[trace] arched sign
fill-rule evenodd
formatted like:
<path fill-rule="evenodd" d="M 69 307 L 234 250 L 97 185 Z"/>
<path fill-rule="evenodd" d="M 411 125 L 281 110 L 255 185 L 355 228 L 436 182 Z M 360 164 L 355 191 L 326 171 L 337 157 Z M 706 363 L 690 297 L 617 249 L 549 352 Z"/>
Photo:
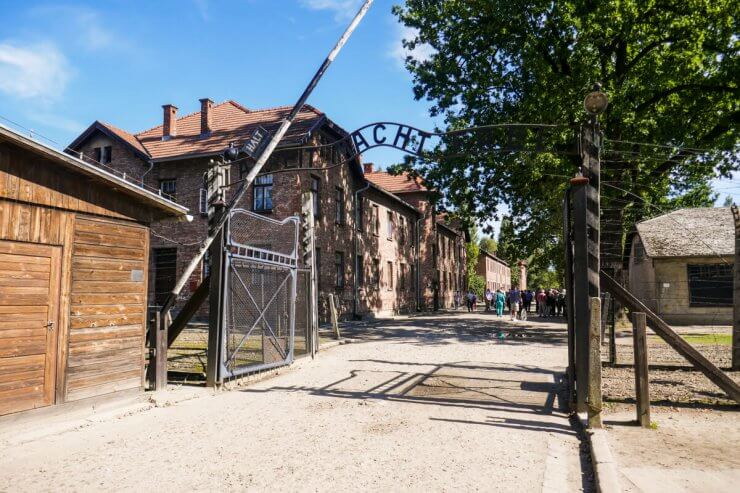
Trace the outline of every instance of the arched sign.
<path fill-rule="evenodd" d="M 437 143 L 431 141 L 440 134 L 427 132 L 408 125 L 392 122 L 378 122 L 359 128 L 350 134 L 353 143 L 357 153 L 359 154 L 376 147 L 391 147 L 416 156 L 422 155 L 426 145 L 432 146 Z"/>

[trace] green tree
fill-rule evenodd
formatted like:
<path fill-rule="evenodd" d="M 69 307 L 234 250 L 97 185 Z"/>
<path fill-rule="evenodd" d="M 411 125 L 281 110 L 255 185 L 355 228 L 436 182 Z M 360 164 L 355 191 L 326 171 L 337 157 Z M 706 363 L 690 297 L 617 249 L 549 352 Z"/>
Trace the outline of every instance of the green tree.
<path fill-rule="evenodd" d="M 497 242 L 489 236 L 482 236 L 479 241 L 479 245 L 480 249 L 484 250 L 492 254 L 496 253 L 498 246 Z"/>
<path fill-rule="evenodd" d="M 475 219 L 488 220 L 500 202 L 509 203 L 520 259 L 540 249 L 550 263 L 562 262 L 561 202 L 567 179 L 577 173 L 578 157 L 566 155 L 577 127 L 585 118 L 581 102 L 596 81 L 600 81 L 611 102 L 600 122 L 608 140 L 602 158 L 602 260 L 621 264 L 625 237 L 636 221 L 675 207 L 710 205 L 715 198 L 709 183 L 716 176 L 729 177 L 738 167 L 738 124 L 740 120 L 737 75 L 740 71 L 739 3 L 729 0 L 526 0 L 406 0 L 405 5 L 393 8 L 401 22 L 418 34 L 404 42 L 409 49 L 428 44 L 430 55 L 419 60 L 409 56 L 405 64 L 414 77 L 414 97 L 431 101 L 431 115 L 444 117 L 444 130 L 517 122 L 559 124 L 538 136 L 526 131 L 523 140 L 536 138 L 552 153 L 506 152 L 471 138 L 451 137 L 427 159 L 406 163 L 440 193 L 449 206 L 463 208 Z M 499 239 L 499 253 L 512 262 L 510 247 Z M 640 146 L 633 142 L 648 142 L 667 146 Z M 507 137 L 492 131 L 492 139 Z"/>
<path fill-rule="evenodd" d="M 477 262 L 480 254 L 479 235 L 476 226 L 471 226 L 470 231 L 471 241 L 466 244 L 466 277 L 468 289 L 471 290 L 480 296 L 482 296 L 485 289 L 485 279 L 476 273 Z"/>

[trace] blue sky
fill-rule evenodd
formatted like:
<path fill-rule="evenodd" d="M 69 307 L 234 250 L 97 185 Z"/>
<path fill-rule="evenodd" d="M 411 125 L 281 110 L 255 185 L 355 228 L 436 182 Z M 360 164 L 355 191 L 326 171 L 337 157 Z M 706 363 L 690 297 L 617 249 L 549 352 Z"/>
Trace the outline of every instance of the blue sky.
<path fill-rule="evenodd" d="M 183 115 L 199 109 L 198 98 L 209 97 L 218 102 L 231 98 L 253 109 L 293 103 L 361 4 L 360 0 L 189 0 L 148 2 L 115 0 L 102 2 L 0 2 L 0 18 L 4 19 L 0 42 L 0 115 L 65 145 L 97 118 L 130 131 L 140 131 L 161 123 L 161 104 L 173 103 Z M 309 101 L 348 131 L 378 120 L 400 121 L 430 130 L 434 124 L 427 115 L 428 104 L 413 99 L 411 76 L 404 70 L 401 40 L 405 32 L 391 13 L 392 0 L 377 0 Z M 400 154 L 390 149 L 377 149 L 367 153 L 364 159 L 385 166 L 401 160 Z"/>
<path fill-rule="evenodd" d="M 97 118 L 130 131 L 144 130 L 162 122 L 161 104 L 172 103 L 179 107 L 180 115 L 199 110 L 198 98 L 209 97 L 218 102 L 233 98 L 248 107 L 259 108 L 293 103 L 359 7 L 362 0 L 160 0 L 156 1 L 112 0 L 93 2 L 48 2 L 27 0 L 0 2 L 0 18 L 4 20 L 0 38 L 0 115 L 52 139 L 63 147 Z M 402 64 L 405 54 L 400 41 L 407 33 L 390 12 L 393 4 L 401 0 L 376 0 L 366 17 L 309 100 L 348 131 L 378 120 L 399 121 L 429 130 L 435 123 L 427 116 L 428 103 L 413 99 L 412 80 Z M 383 167 L 403 159 L 401 153 L 384 147 L 367 152 L 363 158 Z M 716 183 L 721 202 L 726 194 L 740 197 L 740 189 L 734 180 Z M 413 55 L 426 56 L 423 47 Z"/>

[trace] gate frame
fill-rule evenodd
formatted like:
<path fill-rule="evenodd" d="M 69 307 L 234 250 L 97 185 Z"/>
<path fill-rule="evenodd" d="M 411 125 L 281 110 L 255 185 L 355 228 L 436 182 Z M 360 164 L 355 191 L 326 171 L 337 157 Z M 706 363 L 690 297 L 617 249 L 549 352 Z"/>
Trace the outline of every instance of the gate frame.
<path fill-rule="evenodd" d="M 209 342 L 208 375 L 214 375 L 213 381 L 209 380 L 208 386 L 222 385 L 224 379 L 237 377 L 282 366 L 290 365 L 294 360 L 295 330 L 295 307 L 297 299 L 298 257 L 299 228 L 300 220 L 298 216 L 290 216 L 280 220 L 273 219 L 242 208 L 236 208 L 231 210 L 222 230 L 223 240 L 215 243 L 220 246 L 218 258 L 212 257 L 213 265 L 221 268 L 221 275 L 212 277 L 218 287 L 218 309 L 213 312 L 214 304 L 211 304 L 211 318 L 215 321 L 210 329 Z M 289 290 L 289 317 L 290 321 L 289 336 L 289 350 L 284 360 L 279 362 L 257 364 L 235 370 L 229 370 L 226 363 L 227 350 L 226 345 L 227 304 L 231 296 L 229 282 L 233 273 L 232 261 L 235 257 L 246 261 L 286 269 L 291 283 Z M 293 249 L 290 255 L 248 245 L 234 241 L 231 235 L 231 221 L 235 214 L 241 214 L 279 226 L 293 223 L 294 227 Z M 265 312 L 258 307 L 261 311 L 259 318 L 263 318 Z M 212 356 L 211 347 L 216 348 Z M 245 250 L 242 255 L 239 250 Z"/>

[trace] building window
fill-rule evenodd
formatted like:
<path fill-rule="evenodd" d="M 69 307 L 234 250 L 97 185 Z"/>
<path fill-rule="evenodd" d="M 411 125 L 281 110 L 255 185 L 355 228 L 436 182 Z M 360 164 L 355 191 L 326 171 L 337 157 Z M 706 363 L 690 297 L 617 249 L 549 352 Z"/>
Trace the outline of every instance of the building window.
<path fill-rule="evenodd" d="M 311 189 L 314 217 L 319 219 L 320 215 L 320 179 L 315 176 L 311 176 Z"/>
<path fill-rule="evenodd" d="M 363 259 L 362 255 L 356 255 L 356 266 L 357 286 L 364 286 L 364 270 Z"/>
<path fill-rule="evenodd" d="M 400 265 L 399 276 L 399 287 L 402 291 L 406 289 L 406 267 L 407 267 L 405 263 L 401 263 Z"/>
<path fill-rule="evenodd" d="M 159 181 L 161 194 L 172 200 L 176 200 L 176 179 L 165 179 Z"/>
<path fill-rule="evenodd" d="M 410 267 L 410 279 L 411 291 L 415 291 L 416 284 L 415 265 L 412 264 Z"/>
<path fill-rule="evenodd" d="M 314 251 L 315 251 L 315 258 L 316 278 L 317 288 L 320 292 L 321 286 L 321 249 L 317 247 Z"/>
<path fill-rule="evenodd" d="M 406 221 L 404 216 L 399 216 L 399 220 L 398 237 L 399 245 L 404 245 L 405 241 L 406 232 L 405 231 L 406 225 Z"/>
<path fill-rule="evenodd" d="M 335 220 L 336 224 L 341 225 L 345 224 L 345 209 L 344 190 L 338 187 L 335 191 Z"/>
<path fill-rule="evenodd" d="M 728 306 L 733 306 L 733 266 L 726 264 L 705 264 L 703 265 L 687 265 L 688 275 L 689 297 L 689 303 L 691 307 L 698 307 L 707 306 L 711 307 Z"/>
<path fill-rule="evenodd" d="M 272 173 L 267 175 L 256 176 L 253 187 L 253 211 L 260 212 L 271 211 L 273 206 L 272 196 L 273 186 L 273 177 Z"/>
<path fill-rule="evenodd" d="M 345 270 L 344 261 L 344 252 L 335 252 L 335 273 L 336 277 L 335 286 L 339 288 L 344 287 L 344 274 Z"/>
<path fill-rule="evenodd" d="M 389 211 L 387 213 L 387 237 L 389 240 L 393 238 L 394 226 L 393 212 Z"/>
<path fill-rule="evenodd" d="M 373 205 L 372 208 L 372 223 L 373 233 L 375 236 L 379 236 L 380 224 L 379 213 L 379 209 L 377 205 Z"/>
<path fill-rule="evenodd" d="M 102 147 L 98 147 L 94 148 L 94 152 L 95 160 L 96 161 L 101 164 L 109 164 L 112 159 L 112 146 L 104 146 Z"/>
<path fill-rule="evenodd" d="M 380 260 L 376 258 L 372 260 L 373 271 L 372 269 L 373 280 L 372 278 L 373 285 L 377 288 L 380 284 Z"/>
<path fill-rule="evenodd" d="M 386 285 L 389 290 L 393 288 L 394 280 L 393 268 L 393 264 L 390 260 L 387 263 L 387 278 Z"/>

